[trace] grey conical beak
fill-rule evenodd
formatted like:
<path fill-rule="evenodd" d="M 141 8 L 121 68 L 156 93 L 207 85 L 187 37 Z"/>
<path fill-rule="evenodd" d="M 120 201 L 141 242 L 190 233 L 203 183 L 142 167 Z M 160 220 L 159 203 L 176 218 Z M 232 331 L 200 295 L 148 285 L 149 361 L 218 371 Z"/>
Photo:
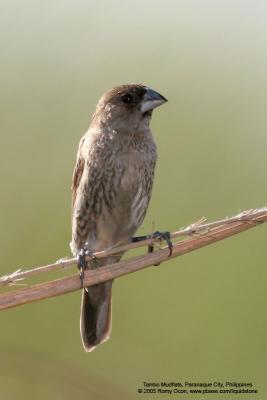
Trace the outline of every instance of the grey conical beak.
<path fill-rule="evenodd" d="M 167 102 L 167 99 L 157 92 L 147 87 L 146 92 L 143 98 L 141 106 L 141 112 L 144 113 L 148 111 L 152 110 L 157 107 L 161 105 L 166 102 Z"/>

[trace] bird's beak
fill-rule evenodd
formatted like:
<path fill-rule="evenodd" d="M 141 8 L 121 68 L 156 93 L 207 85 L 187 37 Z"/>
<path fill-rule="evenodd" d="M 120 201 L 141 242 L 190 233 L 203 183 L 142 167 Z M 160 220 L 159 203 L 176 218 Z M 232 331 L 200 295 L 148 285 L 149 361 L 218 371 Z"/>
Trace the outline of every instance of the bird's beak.
<path fill-rule="evenodd" d="M 152 110 L 157 107 L 161 105 L 166 102 L 167 102 L 167 99 L 155 91 L 147 87 L 146 92 L 143 98 L 141 106 L 141 112 L 144 113 L 148 111 Z"/>

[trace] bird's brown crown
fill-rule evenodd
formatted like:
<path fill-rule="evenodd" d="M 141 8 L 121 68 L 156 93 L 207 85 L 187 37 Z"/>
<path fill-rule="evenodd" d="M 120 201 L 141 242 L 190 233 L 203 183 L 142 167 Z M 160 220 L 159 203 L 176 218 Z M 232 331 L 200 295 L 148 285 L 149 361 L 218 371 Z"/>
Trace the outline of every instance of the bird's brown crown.
<path fill-rule="evenodd" d="M 128 108 L 136 107 L 137 105 L 141 103 L 146 92 L 146 87 L 141 84 L 125 84 L 127 85 L 122 85 L 115 87 L 104 94 L 100 100 L 100 103 L 108 103 L 116 105 L 121 104 L 119 105 L 124 105 Z"/>

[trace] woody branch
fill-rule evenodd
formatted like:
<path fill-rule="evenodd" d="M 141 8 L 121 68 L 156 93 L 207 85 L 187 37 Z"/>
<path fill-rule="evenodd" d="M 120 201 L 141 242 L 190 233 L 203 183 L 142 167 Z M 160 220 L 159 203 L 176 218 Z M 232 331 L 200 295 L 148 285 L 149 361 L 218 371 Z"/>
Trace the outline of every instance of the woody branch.
<path fill-rule="evenodd" d="M 171 257 L 169 257 L 169 249 L 165 247 L 148 254 L 131 258 L 121 262 L 105 266 L 98 269 L 90 270 L 85 271 L 83 285 L 87 287 L 126 275 L 156 264 L 161 263 L 178 256 L 182 255 L 244 231 L 263 223 L 267 222 L 267 207 L 259 209 L 253 209 L 242 212 L 237 215 L 210 223 L 203 223 L 203 219 L 187 227 L 171 233 L 171 238 L 175 239 L 187 236 L 186 238 L 178 241 L 173 244 L 173 251 Z M 75 275 L 31 286 L 27 288 L 0 294 L 0 310 L 1 310 L 71 292 L 81 288 L 81 282 L 77 272 Z M 33 268 L 24 271 L 18 270 L 11 274 L 3 276 L 0 280 L 0 286 L 5 286 L 44 272 L 67 268 L 77 265 L 77 258 L 72 258 L 67 260 L 61 260 L 53 264 Z M 124 245 L 120 245 L 95 254 L 97 258 L 109 256 L 124 251 L 147 245 L 159 241 L 155 238 L 149 238 L 136 243 L 132 243 Z"/>

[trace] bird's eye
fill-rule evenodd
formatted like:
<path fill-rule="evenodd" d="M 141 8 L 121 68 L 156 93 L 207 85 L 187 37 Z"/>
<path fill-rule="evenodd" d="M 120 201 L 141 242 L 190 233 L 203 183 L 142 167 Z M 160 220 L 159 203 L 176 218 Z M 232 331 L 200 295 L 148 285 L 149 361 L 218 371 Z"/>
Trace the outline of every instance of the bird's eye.
<path fill-rule="evenodd" d="M 123 102 L 128 104 L 132 102 L 133 100 L 133 96 L 130 94 L 124 94 L 126 95 L 122 95 L 122 98 Z"/>

